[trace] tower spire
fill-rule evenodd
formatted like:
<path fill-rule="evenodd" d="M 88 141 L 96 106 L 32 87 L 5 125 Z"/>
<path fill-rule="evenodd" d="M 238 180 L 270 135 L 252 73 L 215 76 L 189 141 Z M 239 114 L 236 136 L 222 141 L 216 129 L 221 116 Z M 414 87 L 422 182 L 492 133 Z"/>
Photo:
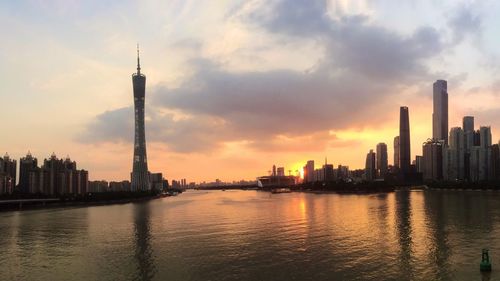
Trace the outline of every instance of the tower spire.
<path fill-rule="evenodd" d="M 140 74 L 140 64 L 139 49 L 139 44 L 137 44 L 137 74 L 141 75 Z"/>

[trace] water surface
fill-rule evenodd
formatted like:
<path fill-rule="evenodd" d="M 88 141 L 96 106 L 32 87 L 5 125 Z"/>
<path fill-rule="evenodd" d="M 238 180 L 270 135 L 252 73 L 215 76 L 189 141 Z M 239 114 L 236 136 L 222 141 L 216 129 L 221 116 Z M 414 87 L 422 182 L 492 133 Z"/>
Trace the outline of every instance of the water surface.
<path fill-rule="evenodd" d="M 0 213 L 0 267 L 4 280 L 235 280 L 489 280 L 500 280 L 500 193 L 483 191 L 401 191 L 386 194 L 364 195 L 309 194 L 305 193 L 273 194 L 255 191 L 188 191 L 179 196 L 132 204 Z M 490 277 L 478 272 L 482 247 L 489 247 L 493 261 L 493 271 Z"/>

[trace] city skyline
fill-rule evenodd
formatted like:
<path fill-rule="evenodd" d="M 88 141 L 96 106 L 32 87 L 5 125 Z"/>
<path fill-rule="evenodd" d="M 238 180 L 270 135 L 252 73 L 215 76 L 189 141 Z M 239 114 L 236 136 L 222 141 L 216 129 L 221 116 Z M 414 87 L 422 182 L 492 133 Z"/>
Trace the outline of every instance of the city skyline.
<path fill-rule="evenodd" d="M 0 68 L 6 80 L 0 87 L 0 97 L 10 104 L 0 114 L 8 133 L 2 143 L 3 150 L 18 160 L 30 151 L 41 160 L 51 152 L 70 155 L 89 171 L 92 180 L 119 180 L 129 178 L 133 145 L 133 120 L 133 111 L 129 76 L 136 42 L 141 42 L 141 58 L 148 64 L 148 93 L 146 119 L 150 170 L 162 171 L 168 179 L 188 178 L 197 182 L 219 178 L 226 181 L 252 178 L 265 174 L 270 162 L 297 171 L 311 158 L 320 164 L 326 155 L 334 165 L 342 164 L 355 169 L 365 167 L 365 154 L 378 143 L 386 143 L 391 165 L 394 136 L 398 135 L 398 107 L 406 105 L 410 108 L 411 148 L 410 161 L 422 153 L 421 143 L 432 135 L 433 82 L 440 79 L 448 80 L 449 106 L 448 128 L 460 126 L 464 115 L 474 116 L 477 124 L 492 126 L 493 144 L 498 142 L 500 124 L 495 66 L 497 52 L 494 48 L 492 32 L 497 22 L 493 12 L 500 10 L 499 4 L 487 2 L 473 6 L 467 2 L 397 4 L 401 17 L 409 15 L 411 10 L 430 11 L 424 18 L 409 17 L 396 29 L 385 16 L 390 10 L 381 3 L 333 1 L 318 1 L 310 7 L 299 6 L 309 18 L 318 18 L 316 24 L 300 26 L 301 18 L 296 18 L 276 1 L 268 5 L 258 2 L 230 4 L 225 2 L 208 7 L 204 16 L 194 10 L 192 2 L 170 2 L 164 7 L 152 1 L 139 10 L 129 3 L 101 8 L 101 13 L 94 12 L 93 5 L 77 2 L 55 5 L 39 3 L 2 3 L 2 22 L 20 35 L 0 47 L 5 63 Z M 376 41 L 385 47 L 376 59 L 370 57 L 376 50 L 362 47 Z M 145 35 L 144 30 L 154 30 L 163 36 Z M 204 29 L 199 33 L 190 28 L 204 23 Z M 330 36 L 343 42 L 338 45 L 326 39 Z M 274 12 L 273 18 L 264 13 L 267 7 Z M 98 26 L 85 24 L 90 20 L 99 22 Z M 176 14 L 171 12 L 173 7 L 184 12 Z M 69 33 L 81 34 L 76 41 Z M 185 34 L 178 31 L 179 25 L 185 27 Z M 188 22 L 195 17 L 196 25 Z M 353 37 L 344 37 L 348 31 Z"/>

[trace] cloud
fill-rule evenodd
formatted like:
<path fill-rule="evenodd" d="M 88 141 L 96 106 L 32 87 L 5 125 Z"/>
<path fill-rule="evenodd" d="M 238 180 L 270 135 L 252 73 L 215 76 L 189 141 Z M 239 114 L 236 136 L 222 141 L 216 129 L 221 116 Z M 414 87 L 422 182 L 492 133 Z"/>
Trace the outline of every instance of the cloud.
<path fill-rule="evenodd" d="M 321 66 L 328 66 L 334 70 L 350 71 L 361 74 L 373 79 L 382 79 L 388 82 L 405 83 L 407 79 L 414 81 L 423 78 L 428 71 L 424 65 L 424 60 L 440 55 L 446 46 L 437 30 L 429 26 L 422 26 L 409 35 L 403 35 L 373 23 L 368 16 L 361 14 L 352 15 L 344 13 L 340 13 L 334 18 L 329 17 L 327 1 L 321 0 L 308 1 L 304 0 L 295 0 L 292 5 L 289 1 L 278 0 L 260 6 L 237 16 L 243 21 L 249 24 L 258 26 L 273 36 L 286 36 L 288 40 L 296 40 L 300 41 L 313 40 L 324 46 L 324 58 Z M 344 1 L 337 2 L 332 4 L 338 6 L 345 5 Z"/>
<path fill-rule="evenodd" d="M 257 5 L 257 9 L 237 14 L 239 19 L 248 24 L 256 26 L 276 40 L 276 44 L 270 47 L 279 50 L 282 35 L 293 41 L 308 40 L 317 40 L 324 50 L 323 58 L 311 68 L 303 71 L 284 69 L 274 69 L 262 71 L 233 71 L 213 60 L 200 57 L 189 61 L 193 74 L 177 86 L 170 88 L 161 83 L 149 88 L 147 100 L 148 121 L 147 126 L 148 141 L 165 143 L 171 150 L 178 152 L 209 152 L 222 148 L 227 142 L 242 142 L 250 149 L 265 151 L 273 150 L 294 151 L 309 147 L 324 148 L 330 145 L 346 145 L 341 141 L 329 135 L 329 131 L 367 127 L 376 128 L 394 116 L 399 106 L 401 93 L 406 89 L 419 83 L 427 83 L 432 76 L 425 64 L 427 60 L 439 55 L 445 47 L 436 30 L 431 27 L 422 27 L 409 34 L 401 34 L 372 23 L 364 16 L 345 16 L 336 19 L 328 18 L 326 1 L 295 1 L 296 6 L 284 1 L 276 1 L 269 5 Z M 89 125 L 80 140 L 88 142 L 133 140 L 129 121 L 134 115 L 126 113 L 129 108 L 101 114 Z M 186 118 L 177 119 L 171 114 L 161 114 L 157 112 L 181 112 Z M 114 127 L 121 128 L 119 133 Z"/>
<path fill-rule="evenodd" d="M 287 1 L 281 0 L 279 1 L 267 1 L 261 2 L 261 5 L 254 5 L 256 9 L 249 11 L 245 14 L 240 15 L 243 20 L 261 27 L 275 33 L 283 33 L 298 36 L 304 36 L 308 37 L 328 32 L 331 27 L 331 22 L 327 13 L 328 11 L 326 1 L 320 0 L 299 0 Z"/>
<path fill-rule="evenodd" d="M 467 37 L 472 37 L 476 39 L 480 38 L 481 33 L 482 21 L 481 16 L 475 6 L 470 4 L 466 5 L 462 5 L 458 7 L 448 21 L 448 24 L 452 31 L 453 40 L 452 43 L 457 44 L 463 41 Z"/>
<path fill-rule="evenodd" d="M 132 107 L 126 107 L 113 110 L 107 111 L 97 116 L 87 125 L 85 129 L 76 139 L 77 141 L 85 143 L 116 142 L 128 142 L 133 139 L 133 127 L 134 129 L 133 111 Z"/>

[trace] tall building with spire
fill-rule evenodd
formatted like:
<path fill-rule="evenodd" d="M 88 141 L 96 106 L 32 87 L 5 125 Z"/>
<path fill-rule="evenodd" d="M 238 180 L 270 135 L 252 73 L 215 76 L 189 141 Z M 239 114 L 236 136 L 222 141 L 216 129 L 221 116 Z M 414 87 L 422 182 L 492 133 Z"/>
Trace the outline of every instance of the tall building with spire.
<path fill-rule="evenodd" d="M 131 187 L 132 191 L 146 190 L 150 190 L 149 172 L 148 172 L 146 148 L 145 129 L 145 93 L 146 79 L 145 75 L 141 74 L 139 52 L 139 48 L 137 45 L 137 73 L 132 74 L 135 116 L 135 133 L 134 146 L 133 169 L 131 175 Z"/>

